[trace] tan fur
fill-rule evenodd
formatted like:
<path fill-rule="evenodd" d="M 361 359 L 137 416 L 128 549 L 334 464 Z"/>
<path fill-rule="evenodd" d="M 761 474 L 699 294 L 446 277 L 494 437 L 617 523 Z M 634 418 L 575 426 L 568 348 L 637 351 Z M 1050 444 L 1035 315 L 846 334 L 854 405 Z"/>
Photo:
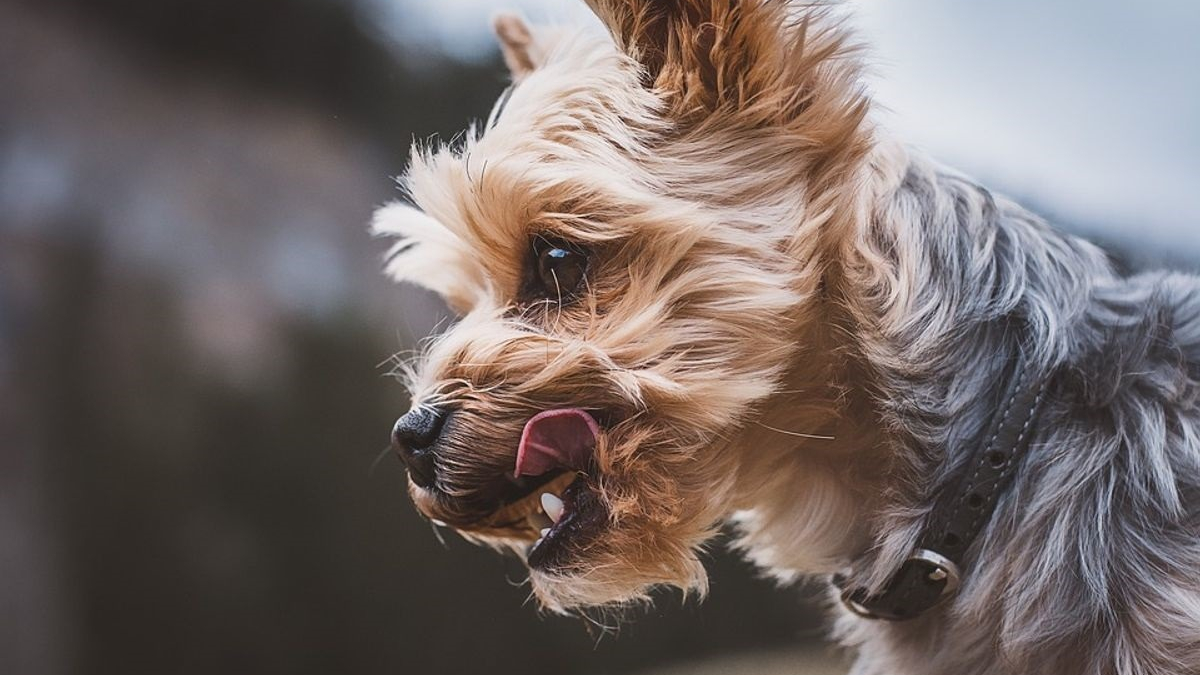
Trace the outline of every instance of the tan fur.
<path fill-rule="evenodd" d="M 855 62 L 841 33 L 817 13 L 789 19 L 783 3 L 761 2 L 735 16 L 727 2 L 690 2 L 686 20 L 669 19 L 629 3 L 600 2 L 597 9 L 627 52 L 582 35 L 558 41 L 541 68 L 528 73 L 526 30 L 506 18 L 499 27 L 515 77 L 523 79 L 494 128 L 469 138 L 463 147 L 416 154 L 406 184 L 424 215 L 400 205 L 380 213 L 377 231 L 401 235 L 411 252 L 394 257 L 391 272 L 439 291 L 466 316 L 430 348 L 414 386 L 415 400 L 450 400 L 467 416 L 492 426 L 461 461 L 494 455 L 491 471 L 511 462 L 522 421 L 544 407 L 570 405 L 619 409 L 625 418 L 602 438 L 595 486 L 609 505 L 610 527 L 565 569 L 532 574 L 534 591 L 553 609 L 634 600 L 656 583 L 703 590 L 704 574 L 695 552 L 735 510 L 757 560 L 777 570 L 831 570 L 862 537 L 829 512 L 860 509 L 871 497 L 847 486 L 866 484 L 843 456 L 872 446 L 871 424 L 845 418 L 864 403 L 846 395 L 847 360 L 831 334 L 834 304 L 817 301 L 828 267 L 824 232 L 853 217 L 860 196 L 846 189 L 870 144 Z M 593 290 L 585 306 L 516 308 L 512 305 L 530 234 L 549 232 L 605 250 L 604 269 L 588 274 Z M 463 527 L 468 516 L 414 488 L 416 502 L 430 517 Z M 469 494 L 476 475 L 464 471 L 460 490 Z"/>
<path fill-rule="evenodd" d="M 844 359 L 830 334 L 831 304 L 817 301 L 827 266 L 822 232 L 852 217 L 858 197 L 846 189 L 871 143 L 853 52 L 842 33 L 818 11 L 788 17 L 784 2 L 747 3 L 736 13 L 729 2 L 688 2 L 686 18 L 668 17 L 642 3 L 600 2 L 595 6 L 625 52 L 587 35 L 553 41 L 540 68 L 530 70 L 537 34 L 509 16 L 496 24 L 518 87 L 492 129 L 471 135 L 461 148 L 416 153 L 405 183 L 420 211 L 397 205 L 379 213 L 376 231 L 402 236 L 390 268 L 395 276 L 434 288 L 465 314 L 461 322 L 432 344 L 414 384 L 414 401 L 450 401 L 464 420 L 478 420 L 479 437 L 462 441 L 462 473 L 448 481 L 467 501 L 455 503 L 412 489 L 421 510 L 493 544 L 522 547 L 534 534 L 509 541 L 502 532 L 476 528 L 467 498 L 486 472 L 510 468 L 522 422 L 543 408 L 567 405 L 618 410 L 622 420 L 602 438 L 594 483 L 611 513 L 609 527 L 566 569 L 532 574 L 534 592 L 551 609 L 627 601 L 662 583 L 703 590 L 705 573 L 695 553 L 736 510 L 758 559 L 778 569 L 829 569 L 860 536 L 827 516 L 829 509 L 853 509 L 868 497 L 845 486 L 862 482 L 841 458 L 872 441 L 843 417 L 855 402 L 844 395 Z M 573 307 L 513 306 L 531 234 L 549 233 L 602 250 L 603 268 L 589 272 L 588 302 Z M 758 545 L 780 528 L 805 546 Z"/>

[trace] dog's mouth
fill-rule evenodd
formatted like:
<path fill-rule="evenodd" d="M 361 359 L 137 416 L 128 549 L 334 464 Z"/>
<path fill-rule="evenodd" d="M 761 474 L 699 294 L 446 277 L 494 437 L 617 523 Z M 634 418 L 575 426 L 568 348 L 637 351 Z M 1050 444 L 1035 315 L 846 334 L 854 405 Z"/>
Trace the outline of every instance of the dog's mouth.
<path fill-rule="evenodd" d="M 594 476 L 594 451 L 600 435 L 600 426 L 591 413 L 580 408 L 546 410 L 529 419 L 523 428 L 512 473 L 503 477 L 510 486 L 499 508 L 481 522 L 484 531 L 525 539 L 535 539 L 527 550 L 527 561 L 531 568 L 542 569 L 557 567 L 565 561 L 570 548 L 582 546 L 599 529 L 606 517 L 603 504 L 589 483 Z"/>

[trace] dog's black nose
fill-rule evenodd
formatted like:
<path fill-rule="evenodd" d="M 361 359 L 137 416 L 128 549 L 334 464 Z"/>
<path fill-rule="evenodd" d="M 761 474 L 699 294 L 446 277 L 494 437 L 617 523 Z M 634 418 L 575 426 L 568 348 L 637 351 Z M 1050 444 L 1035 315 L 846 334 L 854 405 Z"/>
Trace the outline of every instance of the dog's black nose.
<path fill-rule="evenodd" d="M 433 487 L 435 479 L 435 458 L 432 448 L 440 436 L 447 415 L 442 409 L 432 406 L 424 405 L 411 410 L 399 419 L 393 428 L 392 439 L 393 448 L 405 464 L 414 483 L 423 488 Z"/>

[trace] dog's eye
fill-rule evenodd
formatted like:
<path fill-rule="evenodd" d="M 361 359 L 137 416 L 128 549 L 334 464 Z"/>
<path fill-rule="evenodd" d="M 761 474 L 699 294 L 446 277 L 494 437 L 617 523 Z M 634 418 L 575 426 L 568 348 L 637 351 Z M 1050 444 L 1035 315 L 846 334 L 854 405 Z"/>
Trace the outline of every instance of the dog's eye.
<path fill-rule="evenodd" d="M 580 247 L 540 236 L 534 239 L 535 266 L 533 283 L 536 294 L 551 299 L 565 299 L 573 296 L 585 278 L 588 265 L 588 255 Z"/>

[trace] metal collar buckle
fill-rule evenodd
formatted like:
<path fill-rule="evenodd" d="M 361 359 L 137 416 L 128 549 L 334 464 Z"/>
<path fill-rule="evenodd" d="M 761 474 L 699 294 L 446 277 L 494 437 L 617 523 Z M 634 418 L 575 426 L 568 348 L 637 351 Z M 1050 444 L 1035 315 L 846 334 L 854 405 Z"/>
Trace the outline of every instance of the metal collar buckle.
<path fill-rule="evenodd" d="M 961 578 L 959 567 L 950 559 L 934 551 L 926 549 L 916 549 L 905 561 L 903 566 L 918 565 L 926 569 L 922 571 L 926 579 L 932 583 L 945 582 L 937 601 L 940 603 L 955 593 L 959 587 Z M 857 589 L 847 588 L 841 592 L 840 599 L 846 608 L 857 616 L 868 619 L 894 619 L 898 617 L 883 616 L 870 609 L 854 598 Z"/>

